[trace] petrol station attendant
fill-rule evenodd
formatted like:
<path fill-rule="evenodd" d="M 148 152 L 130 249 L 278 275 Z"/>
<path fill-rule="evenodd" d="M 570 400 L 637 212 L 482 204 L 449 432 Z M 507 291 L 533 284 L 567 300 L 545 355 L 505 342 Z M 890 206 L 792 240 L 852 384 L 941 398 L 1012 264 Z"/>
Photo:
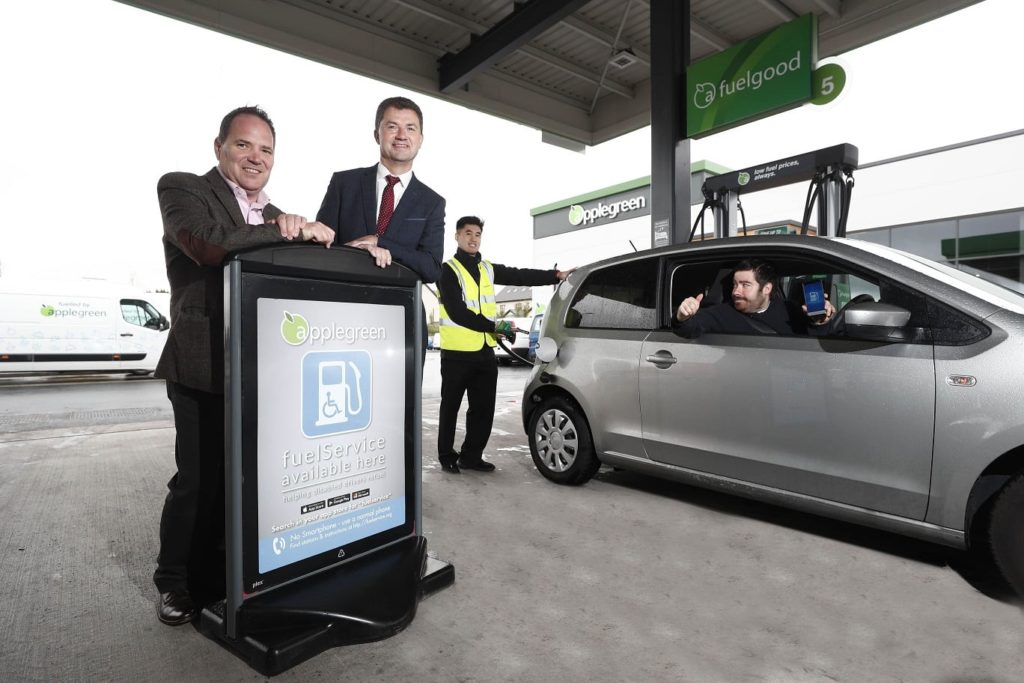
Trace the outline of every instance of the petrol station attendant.
<path fill-rule="evenodd" d="M 198 605 L 224 597 L 224 421 L 223 262 L 226 255 L 237 249 L 294 240 L 317 242 L 329 248 L 335 232 L 323 224 L 282 212 L 269 202 L 265 189 L 273 167 L 276 138 L 271 118 L 259 107 L 240 107 L 224 116 L 213 146 L 218 165 L 203 175 L 179 172 L 167 173 L 158 182 L 157 193 L 163 221 L 163 245 L 170 290 L 171 328 L 154 376 L 165 379 L 175 421 L 175 474 L 170 480 L 160 522 L 160 547 L 154 579 L 159 594 L 158 619 L 165 624 L 178 625 L 193 620 Z"/>
<path fill-rule="evenodd" d="M 482 258 L 480 251 L 484 221 L 474 216 L 464 216 L 457 221 L 455 235 L 458 246 L 455 256 L 444 264 L 439 283 L 442 388 L 439 418 L 438 456 L 444 472 L 459 474 L 461 468 L 486 472 L 493 471 L 495 466 L 482 458 L 493 424 L 498 369 L 494 350 L 498 336 L 509 337 L 518 331 L 512 321 L 498 321 L 494 284 L 530 286 L 558 284 L 573 271 L 522 269 L 491 263 Z M 466 419 L 466 435 L 459 452 L 454 451 L 456 421 L 465 393 L 469 403 Z"/>

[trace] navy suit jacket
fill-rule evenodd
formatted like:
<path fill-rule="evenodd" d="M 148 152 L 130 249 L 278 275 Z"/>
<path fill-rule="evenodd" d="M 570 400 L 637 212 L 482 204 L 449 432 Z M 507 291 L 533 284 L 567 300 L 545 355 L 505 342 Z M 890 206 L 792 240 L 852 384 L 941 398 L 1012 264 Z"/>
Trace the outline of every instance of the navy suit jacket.
<path fill-rule="evenodd" d="M 424 283 L 435 283 L 440 277 L 443 251 L 445 199 L 413 176 L 398 204 L 386 231 L 378 240 L 378 245 L 389 250 L 394 260 L 416 272 Z M 377 165 L 343 171 L 333 174 L 316 219 L 337 231 L 334 246 L 339 246 L 363 236 L 376 234 L 377 202 L 376 181 Z"/>

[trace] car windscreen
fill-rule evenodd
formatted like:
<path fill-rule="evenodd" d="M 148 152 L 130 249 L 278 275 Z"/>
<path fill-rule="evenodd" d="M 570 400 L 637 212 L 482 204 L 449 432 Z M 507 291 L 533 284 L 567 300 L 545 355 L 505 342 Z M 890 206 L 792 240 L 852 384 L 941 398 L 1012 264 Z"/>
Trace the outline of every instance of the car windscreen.
<path fill-rule="evenodd" d="M 1019 289 L 1008 286 L 1009 281 L 1001 283 L 998 281 L 1007 279 L 971 267 L 970 272 L 964 272 L 946 264 L 904 251 L 865 241 L 851 239 L 843 241 L 847 244 L 897 262 L 902 262 L 918 271 L 928 274 L 937 279 L 955 284 L 981 298 L 1001 307 L 1010 309 L 1018 313 L 1024 313 L 1024 285 Z"/>
<path fill-rule="evenodd" d="M 992 273 L 968 266 L 962 264 L 955 268 L 951 266 L 914 255 L 909 255 L 920 263 L 921 263 L 963 283 L 979 287 L 993 294 L 1000 296 L 1010 296 L 1024 301 L 1024 284 L 1015 282 Z"/>

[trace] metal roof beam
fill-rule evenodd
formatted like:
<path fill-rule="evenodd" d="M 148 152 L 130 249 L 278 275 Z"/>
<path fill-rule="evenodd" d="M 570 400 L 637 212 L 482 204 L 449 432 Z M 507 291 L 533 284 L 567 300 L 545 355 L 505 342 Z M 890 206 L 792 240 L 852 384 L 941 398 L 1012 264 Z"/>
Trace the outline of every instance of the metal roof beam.
<path fill-rule="evenodd" d="M 468 83 L 474 75 L 490 67 L 586 4 L 588 0 L 534 0 L 520 7 L 457 54 L 447 53 L 439 61 L 439 88 L 441 92 L 450 93 Z"/>
<path fill-rule="evenodd" d="M 722 51 L 732 46 L 733 42 L 715 31 L 705 24 L 699 22 L 691 17 L 690 24 L 690 35 L 697 38 L 710 45 L 718 51 Z"/>
<path fill-rule="evenodd" d="M 613 43 L 614 37 L 602 29 L 591 24 L 590 23 L 575 16 L 571 16 L 564 19 L 561 23 L 566 26 L 589 38 L 606 46 L 611 47 Z M 638 62 L 650 68 L 650 54 L 627 45 L 624 47 L 629 47 Z"/>
<path fill-rule="evenodd" d="M 519 52 L 550 66 L 557 69 L 614 93 L 629 98 L 634 97 L 631 89 L 614 82 L 607 80 L 602 84 L 600 78 L 588 70 L 578 66 L 561 58 L 531 46 L 520 47 Z"/>
<path fill-rule="evenodd" d="M 631 89 L 611 81 L 602 84 L 598 76 L 584 68 L 543 50 L 527 45 L 516 49 L 516 52 L 526 55 L 551 67 L 590 83 L 600 85 L 603 89 L 631 99 L 634 95 Z M 478 34 L 484 33 L 489 29 L 485 25 L 442 8 L 426 0 L 393 0 L 397 3 L 423 15 L 454 27 Z"/>
<path fill-rule="evenodd" d="M 839 18 L 841 14 L 841 5 L 840 0 L 813 0 L 814 4 L 825 13 L 835 18 Z"/>
<path fill-rule="evenodd" d="M 797 18 L 799 16 L 779 0 L 759 0 L 759 3 L 784 22 L 787 22 Z"/>
<path fill-rule="evenodd" d="M 451 26 L 469 31 L 476 34 L 483 34 L 488 30 L 488 26 L 424 0 L 391 0 L 395 3 Z"/>

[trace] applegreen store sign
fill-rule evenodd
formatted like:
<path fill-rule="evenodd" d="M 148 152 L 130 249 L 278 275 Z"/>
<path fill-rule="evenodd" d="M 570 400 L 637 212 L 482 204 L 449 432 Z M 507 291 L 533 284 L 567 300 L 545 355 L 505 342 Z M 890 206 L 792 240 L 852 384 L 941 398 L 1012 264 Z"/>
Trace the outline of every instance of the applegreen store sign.
<path fill-rule="evenodd" d="M 699 137 L 720 129 L 809 101 L 814 96 L 812 75 L 817 57 L 817 24 L 815 15 L 807 14 L 760 36 L 693 64 L 687 69 L 687 137 Z"/>

